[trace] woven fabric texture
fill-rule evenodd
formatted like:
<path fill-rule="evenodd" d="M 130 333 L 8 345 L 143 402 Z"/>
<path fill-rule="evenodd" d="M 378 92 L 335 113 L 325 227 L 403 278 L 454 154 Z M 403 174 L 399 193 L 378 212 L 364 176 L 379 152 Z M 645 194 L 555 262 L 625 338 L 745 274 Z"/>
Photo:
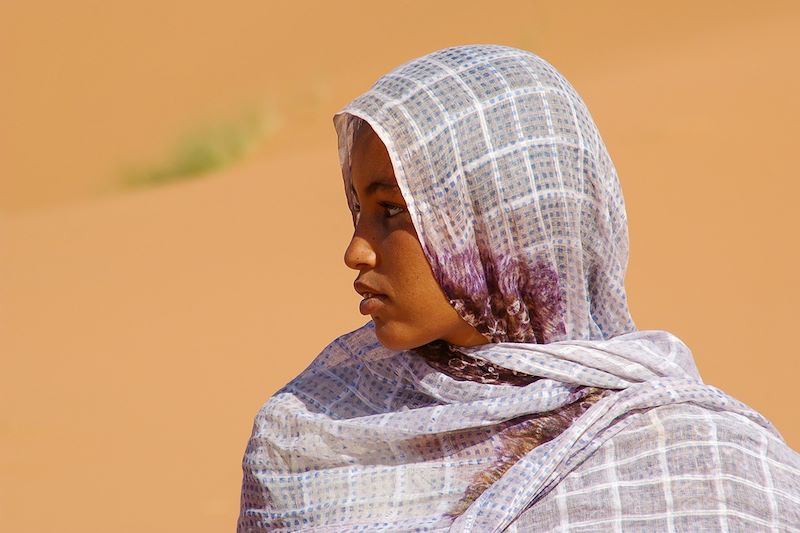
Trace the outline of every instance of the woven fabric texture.
<path fill-rule="evenodd" d="M 379 344 L 372 321 L 333 340 L 304 371 L 268 399 L 257 414 L 244 456 L 239 533 L 273 531 L 344 532 L 711 531 L 800 531 L 800 459 L 764 416 L 701 379 L 687 344 L 665 330 L 637 330 L 629 312 L 623 283 L 628 257 L 628 232 L 624 201 L 616 171 L 585 104 L 571 85 L 554 67 L 533 53 L 494 44 L 450 47 L 403 64 L 387 74 L 334 116 L 346 198 L 356 223 L 349 160 L 355 129 L 367 122 L 386 145 L 397 180 L 433 274 L 456 311 L 490 340 L 489 344 L 456 348 L 434 344 L 397 352 Z"/>

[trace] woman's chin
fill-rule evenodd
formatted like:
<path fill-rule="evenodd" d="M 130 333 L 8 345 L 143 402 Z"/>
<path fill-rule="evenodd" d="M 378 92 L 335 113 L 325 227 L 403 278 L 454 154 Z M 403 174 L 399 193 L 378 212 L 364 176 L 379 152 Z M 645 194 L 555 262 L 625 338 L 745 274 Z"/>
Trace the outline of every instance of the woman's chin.
<path fill-rule="evenodd" d="M 373 321 L 375 325 L 375 330 L 376 336 L 381 344 L 388 349 L 398 351 L 406 350 L 416 346 L 414 339 L 408 335 L 398 331 L 396 325 L 391 322 L 387 322 L 377 317 L 373 317 Z"/>

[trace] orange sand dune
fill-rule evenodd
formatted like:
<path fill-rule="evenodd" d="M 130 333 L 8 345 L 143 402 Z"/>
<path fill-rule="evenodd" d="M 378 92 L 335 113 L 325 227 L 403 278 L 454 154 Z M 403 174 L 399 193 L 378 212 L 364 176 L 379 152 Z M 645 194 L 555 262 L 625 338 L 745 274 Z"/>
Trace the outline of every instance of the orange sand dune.
<path fill-rule="evenodd" d="M 494 2 L 490 10 L 479 2 L 318 3 L 308 19 L 309 5 L 240 1 L 226 4 L 140 1 L 102 5 L 88 2 L 0 5 L 0 69 L 4 77 L 0 116 L 0 395 L 0 530 L 12 532 L 232 532 L 238 508 L 240 462 L 255 412 L 267 397 L 297 373 L 333 338 L 364 323 L 342 257 L 352 230 L 338 167 L 331 115 L 391 67 L 436 48 L 471 42 L 494 42 L 529 48 L 557 66 L 585 98 L 616 164 L 625 192 L 631 231 L 628 295 L 638 328 L 674 331 L 693 349 L 704 378 L 766 414 L 794 448 L 800 447 L 800 424 L 793 406 L 799 355 L 793 340 L 797 311 L 798 216 L 795 159 L 800 120 L 799 88 L 800 12 L 795 2 Z M 155 161 L 193 123 L 227 117 L 252 104 L 274 119 L 272 133 L 251 156 L 204 177 L 134 191 L 119 186 L 119 169 L 127 162 Z"/>

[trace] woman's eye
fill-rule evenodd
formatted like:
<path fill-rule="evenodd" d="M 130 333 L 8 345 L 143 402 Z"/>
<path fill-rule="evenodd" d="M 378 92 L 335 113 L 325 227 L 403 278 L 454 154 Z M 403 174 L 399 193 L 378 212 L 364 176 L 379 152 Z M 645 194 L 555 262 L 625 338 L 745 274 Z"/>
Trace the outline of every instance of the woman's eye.
<path fill-rule="evenodd" d="M 384 212 L 387 218 L 391 218 L 403 212 L 405 208 L 391 204 L 385 203 L 379 203 L 380 206 L 384 208 Z M 354 212 L 360 213 L 360 204 L 354 202 L 353 207 Z M 397 210 L 396 212 L 392 212 L 392 210 Z"/>
<path fill-rule="evenodd" d="M 404 208 L 399 206 L 394 205 L 385 203 L 380 203 L 380 204 L 383 208 L 387 210 L 386 212 L 387 214 L 387 218 L 390 218 L 395 216 L 399 214 L 404 211 Z M 391 210 L 393 209 L 398 210 L 400 211 L 392 214 L 388 214 L 390 209 Z"/>

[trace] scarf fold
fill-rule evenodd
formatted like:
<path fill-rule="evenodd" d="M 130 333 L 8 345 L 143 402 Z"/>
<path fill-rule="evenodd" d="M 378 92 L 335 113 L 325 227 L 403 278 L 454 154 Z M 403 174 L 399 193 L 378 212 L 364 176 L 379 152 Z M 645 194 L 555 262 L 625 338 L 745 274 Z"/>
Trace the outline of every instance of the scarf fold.
<path fill-rule="evenodd" d="M 562 341 L 545 345 L 506 343 L 470 347 L 464 350 L 482 361 L 529 371 L 527 360 L 546 353 L 534 366 L 543 378 L 524 386 L 488 384 L 457 379 L 437 370 L 413 350 L 396 352 L 379 344 L 371 321 L 329 344 L 307 369 L 271 397 L 258 412 L 245 455 L 240 532 L 283 531 L 502 531 L 530 505 L 567 475 L 606 440 L 626 427 L 626 415 L 651 408 L 683 402 L 746 417 L 780 439 L 776 429 L 760 414 L 716 388 L 701 383 L 687 345 L 666 331 L 641 331 L 602 341 Z"/>

